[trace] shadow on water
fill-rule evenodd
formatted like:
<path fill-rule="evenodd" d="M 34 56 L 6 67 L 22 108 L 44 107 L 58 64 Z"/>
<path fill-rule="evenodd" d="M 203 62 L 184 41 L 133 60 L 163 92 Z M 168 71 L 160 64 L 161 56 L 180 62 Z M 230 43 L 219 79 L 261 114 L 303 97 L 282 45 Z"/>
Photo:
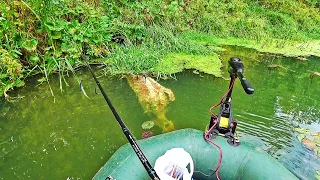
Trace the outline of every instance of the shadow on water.
<path fill-rule="evenodd" d="M 94 91 L 95 84 L 87 70 L 79 70 L 77 75 L 82 81 L 89 99 L 81 94 L 77 80 L 72 77 L 66 78 L 69 86 L 64 85 L 62 93 L 59 89 L 59 76 L 54 76 L 51 80 L 51 86 L 55 95 L 53 99 L 47 84 L 38 85 L 38 77 L 30 78 L 25 87 L 10 93 L 12 97 L 25 96 L 13 102 L 0 101 L 0 179 L 68 179 L 90 179 L 108 159 L 116 149 L 127 142 L 101 95 L 96 95 Z M 316 155 L 305 147 L 297 140 L 294 128 L 307 126 L 316 132 L 320 131 L 320 113 L 319 94 L 320 77 L 315 77 L 312 81 L 308 78 L 311 72 L 319 71 L 320 65 L 320 58 L 311 58 L 307 61 L 268 55 L 262 55 L 255 52 L 247 51 L 242 48 L 226 47 L 227 51 L 220 56 L 224 59 L 223 76 L 228 79 L 226 60 L 233 56 L 239 56 L 244 62 L 246 68 L 244 73 L 257 92 L 251 96 L 246 95 L 238 80 L 235 85 L 233 96 L 234 115 L 239 122 L 238 129 L 240 136 L 251 135 L 259 138 L 263 141 L 265 150 L 281 162 L 302 179 L 315 179 L 315 171 L 320 169 L 320 164 Z M 176 100 L 167 105 L 167 118 L 174 120 L 175 129 L 190 128 L 204 130 L 209 120 L 209 107 L 218 102 L 227 89 L 229 80 L 204 74 L 195 75 L 192 70 L 176 74 L 176 79 L 160 80 L 159 83 L 173 91 Z M 120 115 L 138 140 L 143 132 L 141 124 L 154 118 L 143 110 L 135 94 L 125 79 L 114 77 L 110 78 L 103 76 L 99 79 Z M 156 135 L 162 133 L 161 128 L 155 126 L 151 131 Z M 275 68 L 269 65 L 280 65 Z M 99 68 L 94 69 L 99 74 Z"/>

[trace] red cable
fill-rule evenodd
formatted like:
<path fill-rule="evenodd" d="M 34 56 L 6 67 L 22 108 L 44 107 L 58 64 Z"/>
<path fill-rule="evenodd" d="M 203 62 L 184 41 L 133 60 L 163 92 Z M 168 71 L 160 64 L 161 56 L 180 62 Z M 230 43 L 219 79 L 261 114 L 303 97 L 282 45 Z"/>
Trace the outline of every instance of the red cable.
<path fill-rule="evenodd" d="M 207 141 L 212 144 L 218 148 L 220 153 L 218 163 L 215 170 L 216 178 L 219 180 L 220 180 L 219 174 L 218 174 L 220 166 L 221 166 L 222 160 L 222 151 L 221 147 L 209 139 L 209 131 L 210 133 L 215 126 L 216 126 L 218 121 L 216 120 L 213 126 L 206 132 L 204 138 L 205 136 L 206 141 Z M 230 87 L 227 92 L 223 95 L 219 103 L 216 104 L 210 108 L 210 112 L 216 119 L 218 118 L 217 115 L 212 112 L 213 109 L 218 106 L 222 104 L 224 99 L 231 90 L 233 88 L 234 82 L 236 78 L 235 76 L 232 80 L 232 82 Z"/>

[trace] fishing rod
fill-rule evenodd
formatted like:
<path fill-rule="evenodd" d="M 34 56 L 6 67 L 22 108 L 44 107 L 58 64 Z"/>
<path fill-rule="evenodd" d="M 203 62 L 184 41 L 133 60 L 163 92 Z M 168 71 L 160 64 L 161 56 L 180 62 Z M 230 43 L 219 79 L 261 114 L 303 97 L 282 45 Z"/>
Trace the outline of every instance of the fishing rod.
<path fill-rule="evenodd" d="M 84 44 L 83 46 L 83 50 L 81 56 L 83 60 L 88 68 L 90 72 L 101 92 L 109 107 L 118 123 L 133 149 L 141 162 L 148 173 L 148 174 L 152 180 L 160 180 L 160 179 L 151 165 L 145 156 L 136 142 L 135 139 L 125 124 L 116 111 L 111 102 L 94 73 L 86 59 L 85 55 L 86 49 Z"/>

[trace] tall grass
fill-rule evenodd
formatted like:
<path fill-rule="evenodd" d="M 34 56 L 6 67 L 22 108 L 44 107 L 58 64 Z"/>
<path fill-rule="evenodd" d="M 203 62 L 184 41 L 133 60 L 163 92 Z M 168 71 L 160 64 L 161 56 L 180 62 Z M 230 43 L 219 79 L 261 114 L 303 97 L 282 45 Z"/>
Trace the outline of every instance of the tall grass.
<path fill-rule="evenodd" d="M 114 51 L 108 58 L 105 62 L 108 66 L 109 71 L 112 74 L 126 73 L 133 74 L 146 73 L 144 74 L 150 73 L 148 74 L 154 73 L 154 69 L 161 61 L 167 54 L 172 53 L 178 52 L 190 54 L 208 54 L 212 53 L 208 48 L 202 45 L 196 44 L 180 35 L 176 35 L 172 30 L 162 28 L 156 24 L 145 29 L 145 34 L 148 40 L 141 43 L 142 44 L 136 45 L 132 44 L 124 46 L 120 46 L 114 49 Z M 161 71 L 157 71 L 156 73 L 162 73 Z"/>

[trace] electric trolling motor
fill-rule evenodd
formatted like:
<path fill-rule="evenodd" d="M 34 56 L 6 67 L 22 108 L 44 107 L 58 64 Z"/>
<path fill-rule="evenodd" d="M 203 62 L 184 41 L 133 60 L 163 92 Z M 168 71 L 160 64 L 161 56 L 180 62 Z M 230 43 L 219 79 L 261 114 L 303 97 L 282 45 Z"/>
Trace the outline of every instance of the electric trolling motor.
<path fill-rule="evenodd" d="M 239 58 L 232 57 L 228 62 L 230 67 L 229 68 L 229 72 L 231 80 L 230 79 L 229 89 L 228 93 L 221 103 L 219 112 L 217 116 L 216 115 L 212 115 L 210 121 L 209 127 L 208 130 L 210 130 L 213 125 L 216 124 L 214 128 L 209 132 L 211 138 L 215 138 L 215 136 L 219 135 L 228 138 L 228 143 L 233 146 L 238 146 L 240 143 L 239 139 L 237 138 L 236 133 L 237 122 L 233 117 L 232 111 L 231 98 L 233 87 L 234 80 L 238 77 L 240 79 L 242 86 L 247 94 L 253 94 L 254 90 L 247 80 L 243 75 L 244 71 L 244 66 L 242 62 Z"/>

